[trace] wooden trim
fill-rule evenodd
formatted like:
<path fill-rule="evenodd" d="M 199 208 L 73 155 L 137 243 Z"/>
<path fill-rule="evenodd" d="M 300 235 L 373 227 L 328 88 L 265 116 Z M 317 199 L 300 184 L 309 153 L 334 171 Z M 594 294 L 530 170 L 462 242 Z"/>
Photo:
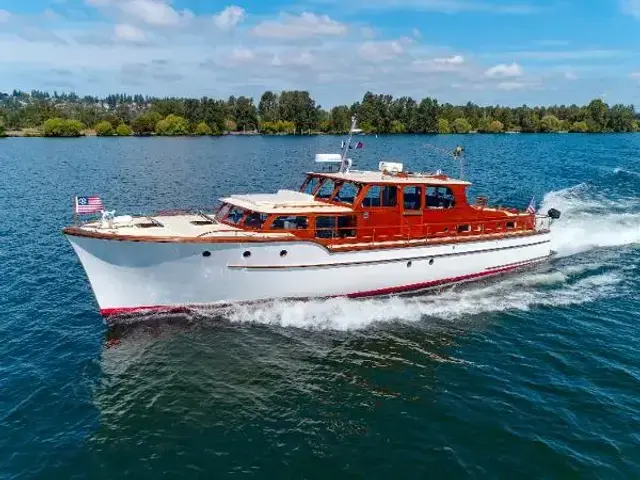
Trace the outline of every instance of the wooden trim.
<path fill-rule="evenodd" d="M 438 244 L 455 244 L 471 242 L 478 242 L 498 239 L 541 235 L 549 232 L 532 230 L 495 234 L 472 234 L 462 237 L 425 238 L 411 241 L 399 240 L 390 240 L 383 244 L 382 242 L 353 245 L 328 241 L 321 241 L 316 238 L 301 238 L 293 236 L 281 237 L 236 236 L 220 237 L 185 237 L 167 236 L 125 235 L 90 231 L 79 227 L 69 226 L 61 231 L 66 235 L 112 241 L 122 241 L 140 243 L 191 243 L 200 244 L 233 243 L 241 244 L 250 243 L 286 243 L 299 242 L 314 243 L 332 252 L 343 252 L 366 250 L 377 250 L 406 248 L 425 245 Z"/>

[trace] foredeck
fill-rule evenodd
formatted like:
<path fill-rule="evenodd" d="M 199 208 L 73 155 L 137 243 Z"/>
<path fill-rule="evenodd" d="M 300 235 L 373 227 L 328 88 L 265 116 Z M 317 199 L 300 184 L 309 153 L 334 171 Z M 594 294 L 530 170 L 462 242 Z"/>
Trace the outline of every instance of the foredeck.
<path fill-rule="evenodd" d="M 167 238 L 211 238 L 222 237 L 269 238 L 274 240 L 294 237 L 290 232 L 262 232 L 238 228 L 226 224 L 214 222 L 205 216 L 197 214 L 180 214 L 178 215 L 160 215 L 133 217 L 130 223 L 116 223 L 113 228 L 104 228 L 99 221 L 84 224 L 71 228 L 103 236 L 112 236 Z"/>

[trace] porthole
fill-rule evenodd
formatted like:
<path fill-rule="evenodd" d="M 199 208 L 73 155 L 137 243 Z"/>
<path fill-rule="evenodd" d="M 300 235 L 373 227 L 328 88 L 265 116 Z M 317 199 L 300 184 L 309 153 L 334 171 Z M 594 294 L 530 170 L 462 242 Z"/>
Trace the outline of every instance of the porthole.
<path fill-rule="evenodd" d="M 251 256 L 251 252 L 249 251 L 244 251 L 243 256 L 245 258 L 249 258 Z"/>
<path fill-rule="evenodd" d="M 429 261 L 429 265 L 433 265 L 434 264 L 434 260 L 432 257 Z"/>
<path fill-rule="evenodd" d="M 211 252 L 209 251 L 203 251 L 202 254 L 203 257 L 209 257 L 211 256 Z"/>
<path fill-rule="evenodd" d="M 448 233 L 449 230 L 446 226 L 444 229 L 444 233 Z"/>
<path fill-rule="evenodd" d="M 412 261 L 408 261 L 407 264 L 407 268 L 410 268 L 412 265 Z"/>
<path fill-rule="evenodd" d="M 287 256 L 288 253 L 287 250 L 281 250 L 280 253 L 280 257 L 284 257 Z"/>

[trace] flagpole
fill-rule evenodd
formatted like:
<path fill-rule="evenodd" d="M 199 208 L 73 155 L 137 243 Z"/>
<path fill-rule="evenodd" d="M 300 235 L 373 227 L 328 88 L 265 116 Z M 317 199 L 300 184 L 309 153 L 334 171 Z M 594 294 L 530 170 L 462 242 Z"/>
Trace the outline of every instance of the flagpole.
<path fill-rule="evenodd" d="M 77 196 L 74 196 L 73 199 L 73 204 L 74 220 L 73 218 L 74 226 L 78 225 L 77 224 Z"/>

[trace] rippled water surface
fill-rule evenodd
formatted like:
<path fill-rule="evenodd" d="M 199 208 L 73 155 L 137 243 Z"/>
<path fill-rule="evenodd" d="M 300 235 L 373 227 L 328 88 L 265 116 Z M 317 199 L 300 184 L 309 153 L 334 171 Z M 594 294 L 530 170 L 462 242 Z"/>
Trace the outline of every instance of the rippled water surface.
<path fill-rule="evenodd" d="M 312 164 L 313 153 L 337 151 L 339 137 L 287 138 L 141 139 L 3 139 L 0 149 L 0 478 L 217 478 L 235 475 L 276 478 L 640 478 L 640 135 L 515 135 L 503 136 L 364 138 L 365 150 L 355 153 L 357 167 L 374 167 L 380 159 L 405 161 L 413 170 L 443 169 L 455 174 L 457 165 L 436 155 L 427 143 L 451 149 L 461 141 L 467 150 L 467 175 L 474 183 L 472 195 L 488 195 L 492 203 L 524 207 L 535 194 L 545 210 L 553 206 L 564 212 L 552 239 L 558 257 L 540 268 L 487 283 L 469 285 L 432 296 L 351 301 L 270 302 L 218 313 L 148 316 L 137 323 L 106 329 L 83 272 L 59 230 L 71 221 L 72 195 L 100 193 L 107 206 L 125 214 L 188 206 L 210 206 L 222 195 L 296 187 Z"/>

